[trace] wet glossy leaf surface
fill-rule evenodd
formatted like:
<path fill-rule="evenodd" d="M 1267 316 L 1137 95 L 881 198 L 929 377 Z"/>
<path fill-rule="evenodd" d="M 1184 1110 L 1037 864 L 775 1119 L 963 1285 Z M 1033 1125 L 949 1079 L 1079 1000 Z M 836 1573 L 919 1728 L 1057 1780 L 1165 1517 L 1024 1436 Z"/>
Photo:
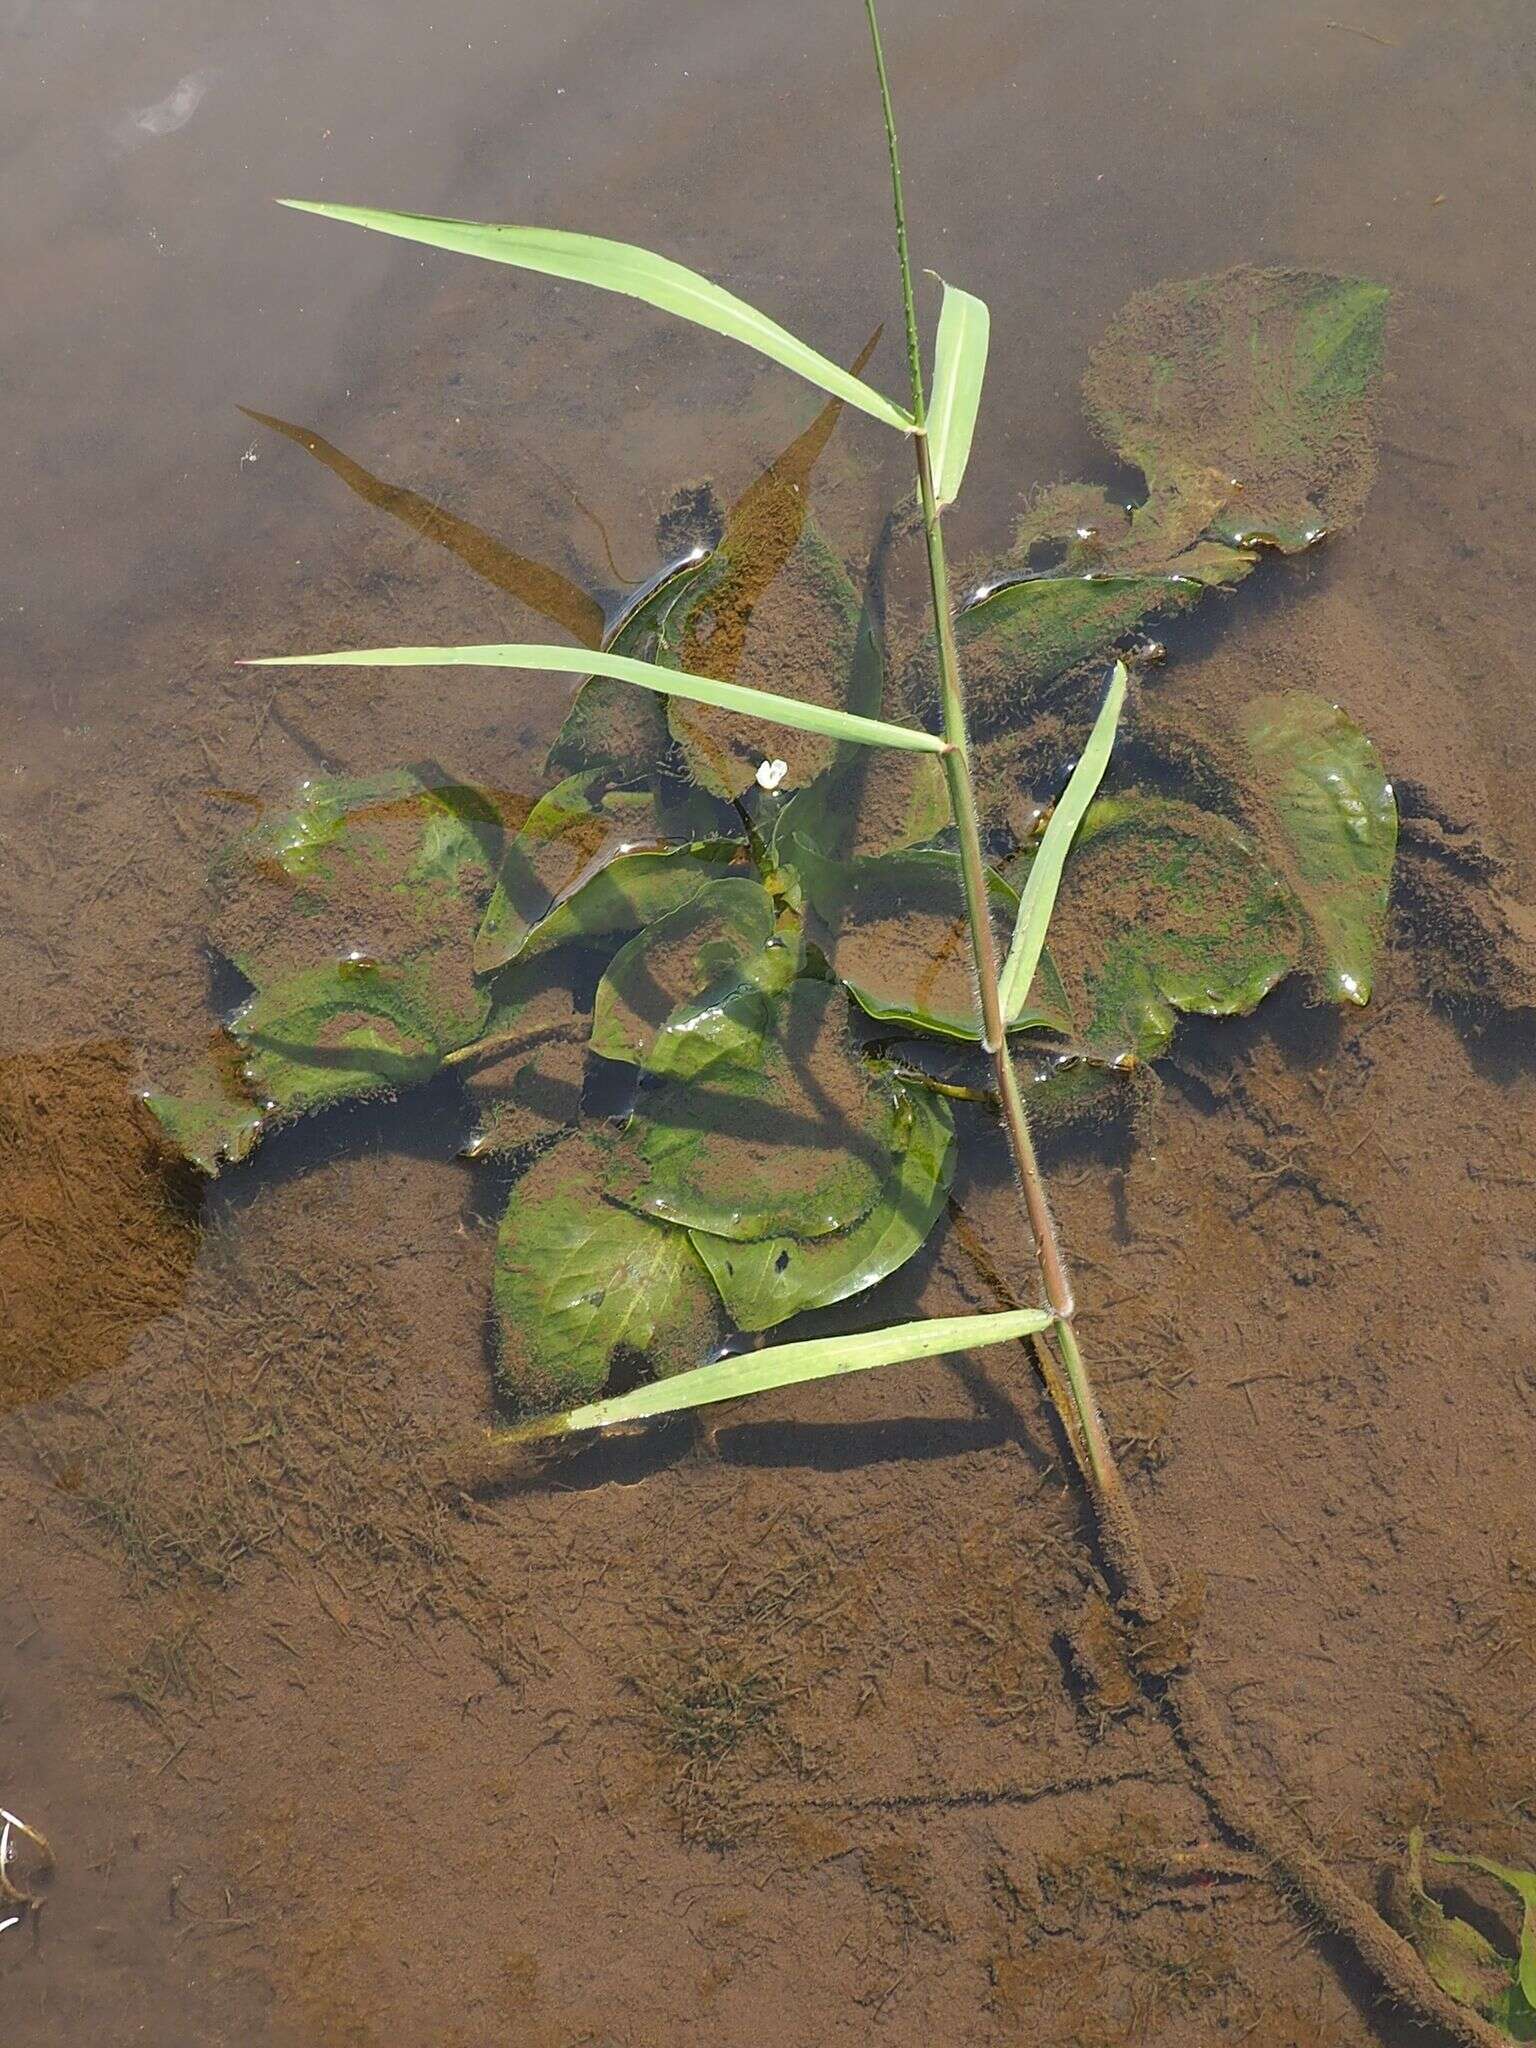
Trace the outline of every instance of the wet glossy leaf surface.
<path fill-rule="evenodd" d="M 511 1190 L 498 1238 L 492 1290 L 498 1341 L 498 1378 L 503 1395 L 525 1413 L 543 1412 L 600 1393 L 615 1363 L 626 1354 L 645 1361 L 652 1374 L 663 1375 L 700 1364 L 710 1348 L 718 1318 L 713 1287 L 686 1233 L 607 1200 L 601 1189 L 608 1162 L 603 1140 L 576 1135 L 559 1141 L 538 1159 Z"/>
<path fill-rule="evenodd" d="M 904 1088 L 898 1122 L 892 1136 L 897 1156 L 868 1213 L 846 1230 L 810 1239 L 788 1235 L 742 1242 L 693 1231 L 693 1242 L 714 1281 L 732 1321 L 741 1330 L 764 1330 L 803 1310 L 827 1306 L 869 1288 L 898 1269 L 922 1246 L 942 1209 L 954 1170 L 955 1148 L 953 1121 L 945 1101 L 921 1088 Z"/>
<path fill-rule="evenodd" d="M 191 1164 L 212 1178 L 226 1165 L 238 1163 L 251 1153 L 265 1129 L 266 1115 L 240 1074 L 243 1057 L 240 1046 L 220 1032 L 216 1049 L 181 1078 L 176 1094 L 147 1090 L 141 1098 L 174 1148 Z"/>
<path fill-rule="evenodd" d="M 704 798 L 666 804 L 649 790 L 613 789 L 600 768 L 569 777 L 539 801 L 508 848 L 474 945 L 474 963 L 481 973 L 501 967 L 533 948 L 543 950 L 574 937 L 591 936 L 641 925 L 685 900 L 707 876 L 707 855 L 691 853 L 693 845 L 722 851 L 722 841 L 697 836 L 723 830 L 722 822 Z"/>
<path fill-rule="evenodd" d="M 1099 800 L 1088 813 L 1067 866 L 1051 933 L 1067 989 L 1087 1023 L 1084 1040 L 1097 1053 L 1111 1058 L 1127 1051 L 1148 1059 L 1167 1049 L 1177 1011 L 1245 1015 L 1303 956 L 1303 932 L 1294 896 L 1248 837 L 1226 819 L 1168 799 L 1130 796 Z"/>
<path fill-rule="evenodd" d="M 206 1064 L 178 1089 L 146 1098 L 168 1134 L 205 1170 L 250 1151 L 265 1124 L 345 1099 L 387 1093 L 431 1076 L 445 1054 L 474 1038 L 487 1018 L 489 995 L 473 974 L 471 942 L 505 836 L 498 809 L 488 796 L 427 766 L 366 778 L 315 778 L 302 786 L 295 804 L 260 820 L 232 844 L 214 866 L 212 939 L 254 987 L 230 1022 L 231 1063 Z"/>
<path fill-rule="evenodd" d="M 734 979 L 743 962 L 761 951 L 773 933 L 774 902 L 759 882 L 743 876 L 706 883 L 687 903 L 646 927 L 616 954 L 598 988 L 592 1022 L 591 1049 L 605 1058 L 639 1064 L 648 1055 L 657 1032 L 675 1008 L 728 976 Z"/>
<path fill-rule="evenodd" d="M 1312 929 L 1308 963 L 1329 1000 L 1363 1004 L 1370 998 L 1374 959 L 1383 938 L 1397 837 L 1397 811 L 1393 792 L 1373 745 L 1343 711 L 1325 699 L 1301 692 L 1254 698 L 1243 709 L 1240 728 L 1258 774 L 1257 793 L 1273 821 L 1276 858 L 1290 878 Z"/>
<path fill-rule="evenodd" d="M 283 973 L 328 959 L 369 958 L 398 965 L 435 959 L 449 980 L 469 977 L 468 943 L 494 878 L 504 837 L 501 815 L 493 798 L 428 764 L 365 778 L 313 778 L 302 785 L 294 806 L 263 818 L 236 840 L 215 865 L 212 937 L 217 947 L 259 988 Z"/>
<path fill-rule="evenodd" d="M 749 983 L 675 1013 L 658 1035 L 645 1066 L 647 1081 L 607 1182 L 609 1193 L 640 1211 L 723 1237 L 746 1240 L 781 1234 L 818 1238 L 847 1227 L 871 1210 L 888 1170 L 897 1110 L 895 1086 L 873 1078 L 853 1050 L 843 993 L 829 983 L 800 979 L 781 992 L 767 993 Z"/>

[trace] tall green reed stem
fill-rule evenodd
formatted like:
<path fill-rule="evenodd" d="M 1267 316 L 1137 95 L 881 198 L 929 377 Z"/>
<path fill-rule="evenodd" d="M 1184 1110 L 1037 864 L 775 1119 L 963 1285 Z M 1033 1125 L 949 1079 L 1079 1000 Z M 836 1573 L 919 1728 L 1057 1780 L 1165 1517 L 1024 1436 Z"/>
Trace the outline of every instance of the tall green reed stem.
<path fill-rule="evenodd" d="M 1152 1629 L 1168 1611 L 1146 1550 L 1138 1516 L 1124 1487 L 1073 1324 L 1075 1304 L 1007 1042 L 978 825 L 963 689 L 953 631 L 946 559 L 931 462 L 898 143 L 875 1 L 865 0 L 884 114 L 901 274 L 918 480 L 939 663 L 945 753 L 942 758 L 960 847 L 962 880 L 986 1048 L 995 1065 L 999 1097 L 1052 1317 L 1048 1343 L 1037 1335 L 1042 1380 L 1091 1499 L 1104 1558 L 1120 1586 L 1123 1611 L 1134 1626 Z M 1254 1845 L 1278 1882 L 1329 1924 L 1346 1934 L 1370 1969 L 1410 2009 L 1471 2048 L 1497 2048 L 1498 2032 L 1440 1988 L 1408 1942 L 1331 1870 L 1287 1815 L 1278 1813 L 1233 1753 L 1212 1703 L 1195 1671 L 1185 1663 L 1167 1676 L 1162 1693 L 1190 1761 L 1217 1817 L 1232 1833 Z"/>
<path fill-rule="evenodd" d="M 990 914 L 973 779 L 964 693 L 955 641 L 941 514 L 937 503 L 926 426 L 926 404 L 907 231 L 898 137 L 874 0 L 865 0 L 886 132 L 901 279 L 918 483 L 937 647 L 944 736 L 948 746 L 943 763 L 959 844 L 964 898 L 981 1013 L 983 1044 L 994 1063 L 1002 1112 L 1020 1183 L 1076 1420 L 1096 1489 L 1118 1497 L 1121 1485 L 1095 1395 L 1073 1333 L 1074 1296 L 1007 1041 L 1000 995 L 997 949 Z"/>

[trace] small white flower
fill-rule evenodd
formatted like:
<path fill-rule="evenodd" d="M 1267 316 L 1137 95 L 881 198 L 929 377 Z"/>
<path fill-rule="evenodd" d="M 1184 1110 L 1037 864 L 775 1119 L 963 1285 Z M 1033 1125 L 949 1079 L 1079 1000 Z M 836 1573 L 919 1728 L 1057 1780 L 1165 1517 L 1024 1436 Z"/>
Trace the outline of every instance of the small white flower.
<path fill-rule="evenodd" d="M 782 758 L 769 761 L 762 761 L 756 773 L 756 783 L 766 791 L 776 790 L 783 781 L 788 771 L 787 764 Z"/>

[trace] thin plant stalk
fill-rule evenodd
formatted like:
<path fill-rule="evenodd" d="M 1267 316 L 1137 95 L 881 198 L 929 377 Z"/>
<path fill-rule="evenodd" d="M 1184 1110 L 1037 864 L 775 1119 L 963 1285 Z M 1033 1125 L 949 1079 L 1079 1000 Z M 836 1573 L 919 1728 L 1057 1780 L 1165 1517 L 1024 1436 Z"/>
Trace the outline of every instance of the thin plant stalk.
<path fill-rule="evenodd" d="M 999 1099 L 1053 1321 L 1047 1337 L 1036 1336 L 1045 1390 L 1085 1483 L 1106 1561 L 1119 1584 L 1123 1609 L 1134 1628 L 1149 1629 L 1167 1617 L 1167 1607 L 1150 1564 L 1140 1523 L 1121 1479 L 1097 1398 L 1076 1338 L 1074 1298 L 1007 1043 L 995 939 L 988 909 L 963 689 L 953 631 L 946 557 L 932 469 L 897 135 L 875 0 L 865 0 L 886 132 L 902 289 L 917 473 L 937 647 L 945 751 L 942 758 L 960 850 L 962 881 L 985 1046 L 996 1068 Z M 1181 1743 L 1220 1823 L 1258 1850 L 1281 1885 L 1350 1940 L 1366 1964 L 1393 1995 L 1464 2043 L 1490 2048 L 1504 2037 L 1439 1987 L 1412 1946 L 1326 1864 L 1290 1819 L 1278 1813 L 1234 1755 L 1205 1686 L 1186 1662 L 1166 1677 L 1162 1690 Z"/>

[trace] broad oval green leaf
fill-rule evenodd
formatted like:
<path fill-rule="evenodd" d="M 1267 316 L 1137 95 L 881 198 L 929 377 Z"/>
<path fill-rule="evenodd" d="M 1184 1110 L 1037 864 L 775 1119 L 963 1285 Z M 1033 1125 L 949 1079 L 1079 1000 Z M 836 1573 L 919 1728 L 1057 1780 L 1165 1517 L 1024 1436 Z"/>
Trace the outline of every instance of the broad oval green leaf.
<path fill-rule="evenodd" d="M 750 979 L 672 1014 L 644 1063 L 647 1083 L 615 1153 L 607 1191 L 644 1214 L 741 1241 L 776 1235 L 820 1237 L 848 1227 L 872 1209 L 889 1169 L 899 1102 L 893 1084 L 873 1074 L 853 1049 L 844 995 L 829 983 L 801 978 L 782 990 L 764 989 Z"/>
<path fill-rule="evenodd" d="M 1024 1309 L 975 1316 L 931 1319 L 853 1335 L 809 1339 L 734 1356 L 522 1427 L 492 1432 L 492 1441 L 513 1442 L 609 1426 L 817 1380 L 1021 1339 L 1048 1329 L 1053 1319 L 1048 1310 Z"/>
<path fill-rule="evenodd" d="M 492 1289 L 498 1344 L 498 1381 L 503 1396 L 524 1411 L 537 1413 L 601 1390 L 622 1353 L 642 1357 L 656 1374 L 688 1368 L 710 1348 L 718 1328 L 718 1308 L 711 1283 L 685 1232 L 648 1219 L 605 1199 L 600 1188 L 606 1165 L 603 1142 L 589 1135 L 558 1140 L 513 1187 L 499 1232 Z"/>
<path fill-rule="evenodd" d="M 337 1101 L 391 1091 L 428 1077 L 447 1055 L 479 1034 L 490 1000 L 474 976 L 471 943 L 505 836 L 498 808 L 489 796 L 426 764 L 365 778 L 318 777 L 303 784 L 294 804 L 261 816 L 214 863 L 211 940 L 253 987 L 218 1052 L 177 1089 L 145 1098 L 169 1136 L 205 1171 L 248 1153 L 268 1123 Z"/>
<path fill-rule="evenodd" d="M 431 1078 L 445 1055 L 477 1036 L 490 1010 L 490 990 L 478 985 L 445 1005 L 430 962 L 397 965 L 366 960 L 333 962 L 280 979 L 257 993 L 230 1021 L 230 1033 L 245 1051 L 244 1078 L 269 1116 L 290 1117 L 343 1100 L 392 1093 Z"/>
<path fill-rule="evenodd" d="M 868 1214 L 845 1230 L 810 1240 L 788 1235 L 741 1243 L 694 1230 L 692 1238 L 737 1329 L 755 1331 L 776 1325 L 796 1313 L 829 1305 L 864 1291 L 895 1272 L 922 1246 L 942 1209 L 954 1169 L 956 1147 L 952 1117 L 944 1100 L 922 1088 L 903 1089 L 902 1119 L 894 1135 L 897 1157 Z"/>
<path fill-rule="evenodd" d="M 1519 1987 L 1529 2005 L 1536 2009 L 1536 1872 L 1511 1867 L 1481 1856 L 1431 1852 L 1432 1860 L 1441 1864 L 1475 1870 L 1492 1877 L 1520 1898 L 1523 1908 L 1519 1955 L 1517 1966 Z"/>
<path fill-rule="evenodd" d="M 745 876 L 705 883 L 687 903 L 647 926 L 616 953 L 596 990 L 590 1047 L 603 1058 L 638 1064 L 648 1056 L 659 1030 L 679 1004 L 702 995 L 723 979 L 738 981 L 743 963 L 766 947 L 775 926 L 773 900 L 757 880 Z"/>
<path fill-rule="evenodd" d="M 1398 825 L 1394 794 L 1372 743 L 1336 704 L 1300 691 L 1251 699 L 1241 712 L 1240 729 L 1258 775 L 1256 794 L 1277 828 L 1269 837 L 1277 864 L 1288 874 L 1311 927 L 1309 962 L 1327 999 L 1361 1005 L 1370 999 L 1374 959 L 1384 936 Z"/>
<path fill-rule="evenodd" d="M 970 454 L 985 374 L 991 317 L 985 301 L 945 283 L 936 340 L 927 429 L 936 500 L 940 510 L 957 498 Z"/>
<path fill-rule="evenodd" d="M 1085 747 L 1052 814 L 1030 866 L 1020 899 L 1014 932 L 1000 977 L 999 992 L 1005 1022 L 1009 1028 L 1024 1014 L 1043 950 L 1065 863 L 1073 841 L 1107 768 L 1124 702 L 1128 678 L 1124 663 L 1117 662 L 1104 700 Z"/>
<path fill-rule="evenodd" d="M 805 703 L 712 678 L 684 673 L 654 664 L 594 650 L 542 644 L 487 644 L 443 647 L 386 647 L 308 655 L 257 658 L 240 664 L 247 666 L 297 665 L 407 667 L 450 666 L 502 667 L 610 676 L 666 695 L 686 698 L 794 729 L 860 744 L 938 754 L 947 751 L 943 739 L 926 731 L 864 718 L 823 705 Z"/>
<path fill-rule="evenodd" d="M 1097 800 L 1084 819 L 1059 895 L 1052 943 L 1075 1009 L 1090 1020 L 1083 1035 L 1086 1048 L 1103 1059 L 1155 1057 L 1167 1049 L 1178 1011 L 1211 1015 L 1248 1014 L 1286 974 L 1301 964 L 1304 938 L 1296 898 L 1248 836 L 1223 817 L 1168 799 L 1128 796 Z"/>
<path fill-rule="evenodd" d="M 1222 274 L 1160 284 L 1131 298 L 1092 357 L 1083 390 L 1090 416 L 1107 442 L 1145 474 L 1153 495 L 1191 496 L 1203 503 L 1205 531 L 1236 546 L 1263 544 L 1293 553 L 1358 516 L 1375 471 L 1369 405 L 1380 374 L 1387 288 L 1364 280 L 1305 271 L 1241 267 Z"/>
<path fill-rule="evenodd" d="M 636 246 L 582 234 L 549 229 L 472 222 L 297 200 L 282 200 L 286 206 L 430 246 L 583 283 L 632 297 L 753 349 L 838 398 L 905 433 L 914 426 L 910 414 L 753 307 L 688 268 Z"/>

